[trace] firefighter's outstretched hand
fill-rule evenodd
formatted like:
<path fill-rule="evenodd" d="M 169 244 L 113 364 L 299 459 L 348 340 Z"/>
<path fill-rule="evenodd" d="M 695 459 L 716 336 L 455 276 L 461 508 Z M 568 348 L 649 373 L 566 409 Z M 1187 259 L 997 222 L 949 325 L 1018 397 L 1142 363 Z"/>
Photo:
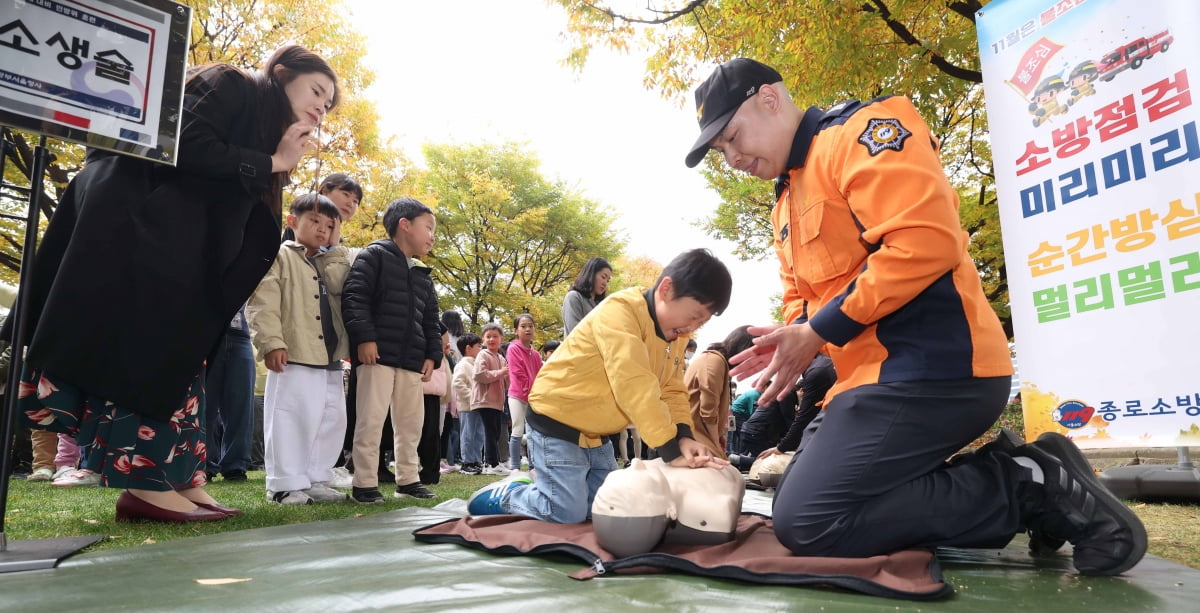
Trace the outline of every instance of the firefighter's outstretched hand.
<path fill-rule="evenodd" d="M 756 336 L 753 347 L 734 356 L 729 361 L 737 366 L 730 371 L 730 375 L 740 378 L 759 373 L 755 386 L 761 393 L 758 404 L 765 406 L 774 400 L 781 400 L 793 388 L 825 341 L 806 323 L 781 326 L 751 327 L 747 332 Z"/>
<path fill-rule="evenodd" d="M 764 370 L 773 358 L 777 348 L 774 344 L 760 344 L 756 342 L 751 347 L 733 356 L 729 360 L 730 364 L 734 366 L 730 371 L 730 376 L 742 380 L 746 379 Z M 747 329 L 748 333 L 756 337 L 770 334 L 783 326 L 777 324 L 766 326 L 752 326 Z"/>

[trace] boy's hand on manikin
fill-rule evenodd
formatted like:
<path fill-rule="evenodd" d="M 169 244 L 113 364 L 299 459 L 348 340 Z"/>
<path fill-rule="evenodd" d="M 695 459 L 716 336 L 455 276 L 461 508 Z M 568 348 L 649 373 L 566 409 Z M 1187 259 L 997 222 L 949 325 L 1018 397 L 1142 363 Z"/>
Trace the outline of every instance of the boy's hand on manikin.
<path fill-rule="evenodd" d="M 379 357 L 377 343 L 373 341 L 370 341 L 359 344 L 358 349 L 358 354 L 359 362 L 366 365 L 372 365 L 376 364 Z"/>
<path fill-rule="evenodd" d="M 730 463 L 726 460 L 721 459 L 712 456 L 708 448 L 694 439 L 685 437 L 679 440 L 681 456 L 673 460 L 668 464 L 678 467 L 722 469 Z"/>
<path fill-rule="evenodd" d="M 276 372 L 283 372 L 284 367 L 288 363 L 287 352 L 283 347 L 272 351 L 267 354 L 264 359 L 265 366 L 270 370 Z"/>
<path fill-rule="evenodd" d="M 432 359 L 426 359 L 423 364 L 421 372 L 422 374 L 421 380 L 424 382 L 430 381 L 432 373 L 434 370 L 433 362 Z"/>

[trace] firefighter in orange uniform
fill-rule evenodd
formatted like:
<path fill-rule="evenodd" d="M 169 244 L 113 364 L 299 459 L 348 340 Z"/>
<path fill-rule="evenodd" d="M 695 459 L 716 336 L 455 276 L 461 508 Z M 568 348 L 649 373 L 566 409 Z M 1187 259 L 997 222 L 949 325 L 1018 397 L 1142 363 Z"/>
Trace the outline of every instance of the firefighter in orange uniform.
<path fill-rule="evenodd" d="M 740 57 L 720 65 L 695 91 L 701 133 L 685 159 L 693 167 L 713 148 L 731 167 L 775 183 L 778 200 L 771 216 L 780 264 L 786 325 L 751 328 L 756 346 L 732 358 L 736 378 L 759 374 L 760 404 L 781 397 L 792 387 L 818 350 L 831 356 L 839 378 L 777 490 L 772 514 L 777 538 L 797 555 L 865 557 L 916 547 L 1003 547 L 1020 530 L 1073 542 L 1075 568 L 1084 574 L 1115 575 L 1134 566 L 1146 550 L 1146 533 L 1137 517 L 1099 483 L 1079 449 L 1061 435 L 1047 433 L 1031 444 L 1001 442 L 948 464 L 945 460 L 985 432 L 1003 412 L 1013 373 L 1005 332 L 985 296 L 958 217 L 959 199 L 940 165 L 937 140 L 908 99 L 895 96 L 840 104 L 828 110 L 796 107 L 777 71 L 756 61 Z"/>

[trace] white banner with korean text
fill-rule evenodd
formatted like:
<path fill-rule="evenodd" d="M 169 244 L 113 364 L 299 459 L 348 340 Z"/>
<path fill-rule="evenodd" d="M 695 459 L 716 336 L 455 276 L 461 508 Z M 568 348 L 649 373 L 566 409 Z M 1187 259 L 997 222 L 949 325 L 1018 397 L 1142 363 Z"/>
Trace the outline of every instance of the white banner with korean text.
<path fill-rule="evenodd" d="M 1200 2 L 1172 0 L 1148 3 L 1136 0 L 995 0 L 976 15 L 999 202 L 1027 440 L 1049 430 L 1067 434 L 1082 447 L 1200 445 L 1200 256 L 1200 109 L 1194 105 L 1189 80 L 1200 77 Z"/>
<path fill-rule="evenodd" d="M 93 146 L 118 151 L 174 164 L 191 9 L 167 0 L 0 0 L 0 123 Z"/>

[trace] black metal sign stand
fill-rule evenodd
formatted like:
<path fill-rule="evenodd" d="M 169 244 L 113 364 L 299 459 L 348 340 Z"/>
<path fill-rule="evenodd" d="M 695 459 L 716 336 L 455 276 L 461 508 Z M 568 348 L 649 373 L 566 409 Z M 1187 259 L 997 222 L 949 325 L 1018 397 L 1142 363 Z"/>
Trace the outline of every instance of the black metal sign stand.
<path fill-rule="evenodd" d="M 96 536 L 57 538 L 22 541 L 9 541 L 4 531 L 4 520 L 6 511 L 11 459 L 11 451 L 16 421 L 16 399 L 26 343 L 22 322 L 28 307 L 28 293 L 24 290 L 31 285 L 42 191 L 42 181 L 48 164 L 49 154 L 45 146 L 47 137 L 42 135 L 36 148 L 30 176 L 30 184 L 20 279 L 20 291 L 10 315 L 13 325 L 12 354 L 0 427 L 0 520 L 0 573 L 53 568 L 62 560 L 104 537 Z M 3 169 L 3 158 L 0 156 L 0 176 Z"/>

